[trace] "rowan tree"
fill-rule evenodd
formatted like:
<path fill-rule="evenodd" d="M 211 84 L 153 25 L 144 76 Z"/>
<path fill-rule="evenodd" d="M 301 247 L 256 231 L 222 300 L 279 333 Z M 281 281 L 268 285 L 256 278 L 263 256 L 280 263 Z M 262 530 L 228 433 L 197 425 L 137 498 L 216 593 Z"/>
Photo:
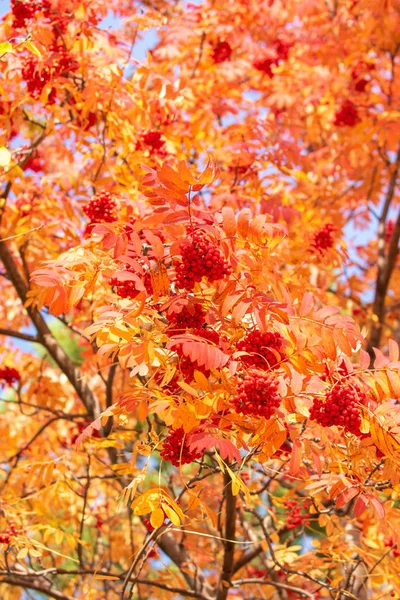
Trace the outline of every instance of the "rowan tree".
<path fill-rule="evenodd" d="M 400 197 L 399 93 L 400 9 L 399 0 L 205 0 L 200 2 L 127 0 L 108 5 L 100 0 L 13 0 L 1 23 L 0 177 L 2 186 L 0 212 L 0 366 L 1 422 L 0 589 L 2 598 L 113 599 L 175 598 L 268 600 L 400 598 L 399 540 L 400 440 L 399 280 Z M 137 59 L 144 43 L 151 46 L 146 59 Z"/>

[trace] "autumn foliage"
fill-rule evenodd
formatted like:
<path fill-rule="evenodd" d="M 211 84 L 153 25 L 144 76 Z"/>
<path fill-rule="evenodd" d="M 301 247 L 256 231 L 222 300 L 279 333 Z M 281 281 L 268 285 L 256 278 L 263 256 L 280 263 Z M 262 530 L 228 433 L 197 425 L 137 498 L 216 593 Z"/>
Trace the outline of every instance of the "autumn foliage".
<path fill-rule="evenodd" d="M 399 105 L 400 3 L 396 0 L 206 0 L 194 3 L 168 0 L 105 2 L 101 0 L 13 0 L 0 25 L 1 96 L 0 107 L 0 415 L 0 596 L 6 600 L 31 597 L 105 600 L 197 598 L 201 600 L 400 598 L 400 357 L 399 344 L 400 132 Z"/>

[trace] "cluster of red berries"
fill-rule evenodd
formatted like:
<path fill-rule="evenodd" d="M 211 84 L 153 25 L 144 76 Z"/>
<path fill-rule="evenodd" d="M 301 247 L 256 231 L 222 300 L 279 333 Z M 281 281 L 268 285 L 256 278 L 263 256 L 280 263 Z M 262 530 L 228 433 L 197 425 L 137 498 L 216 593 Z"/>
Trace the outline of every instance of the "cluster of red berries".
<path fill-rule="evenodd" d="M 387 547 L 392 547 L 396 545 L 392 536 L 389 536 L 384 538 L 384 546 Z M 395 558 L 399 557 L 400 555 L 400 551 L 397 546 L 393 548 L 392 553 Z"/>
<path fill-rule="evenodd" d="M 173 332 L 195 328 L 201 328 L 205 321 L 205 314 L 200 303 L 190 305 L 190 309 L 188 306 L 184 306 L 184 307 L 180 313 L 169 313 L 167 316 L 169 323 L 174 326 L 172 330 Z"/>
<path fill-rule="evenodd" d="M 38 58 L 32 55 L 22 56 L 22 74 L 27 86 L 28 93 L 36 99 L 40 96 L 44 88 L 54 77 L 67 76 L 69 72 L 76 71 L 79 67 L 79 63 L 73 58 L 64 45 L 60 44 L 56 40 L 49 48 L 50 53 L 48 60 L 48 64 L 41 64 Z M 52 87 L 47 100 L 48 104 L 54 104 L 56 99 L 57 91 L 55 87 Z"/>
<path fill-rule="evenodd" d="M 26 81 L 27 89 L 30 95 L 35 98 L 39 97 L 47 83 L 49 83 L 52 77 L 52 71 L 48 65 L 41 65 L 36 57 L 30 55 L 22 56 L 22 75 L 25 81 Z M 53 104 L 55 100 L 56 92 L 55 88 L 52 88 L 48 100 L 48 104 Z"/>
<path fill-rule="evenodd" d="M 250 356 L 242 356 L 241 359 L 245 364 L 253 366 L 259 369 L 267 369 L 275 366 L 281 361 L 281 351 L 284 340 L 280 334 L 276 332 L 271 332 L 261 333 L 258 329 L 247 334 L 242 340 L 237 343 L 237 349 L 240 351 L 248 352 Z"/>
<path fill-rule="evenodd" d="M 29 169 L 37 173 L 44 170 L 44 161 L 40 149 L 34 149 L 26 163 L 25 163 L 23 167 L 23 171 Z"/>
<path fill-rule="evenodd" d="M 230 45 L 227 41 L 219 40 L 213 46 L 211 55 L 214 63 L 218 64 L 230 60 L 232 53 L 232 49 Z"/>
<path fill-rule="evenodd" d="M 314 234 L 313 240 L 311 243 L 311 249 L 318 252 L 322 255 L 325 251 L 334 247 L 335 243 L 335 239 L 333 235 L 333 232 L 337 231 L 337 227 L 330 223 L 326 223 L 320 230 Z"/>
<path fill-rule="evenodd" d="M 200 371 L 208 379 L 211 374 L 210 370 L 206 369 L 202 364 L 201 366 L 195 361 L 191 361 L 189 357 L 183 355 L 182 353 L 181 346 L 177 346 L 176 350 L 179 358 L 179 369 L 183 378 L 186 383 L 190 383 L 194 378 L 194 374 L 195 370 Z M 177 386 L 176 391 L 180 388 Z"/>
<path fill-rule="evenodd" d="M 281 60 L 287 60 L 289 55 L 289 51 L 292 45 L 291 43 L 276 39 L 273 43 L 273 47 L 270 56 L 266 56 L 255 59 L 252 64 L 255 69 L 268 75 L 271 79 L 274 75 L 271 67 L 278 65 Z"/>
<path fill-rule="evenodd" d="M 139 150 L 143 149 L 143 145 L 144 146 L 149 149 L 151 153 L 155 152 L 160 153 L 164 153 L 165 142 L 162 138 L 162 133 L 158 130 L 149 130 L 143 133 L 137 141 L 136 144 L 136 149 Z"/>
<path fill-rule="evenodd" d="M 313 404 L 310 410 L 310 418 L 325 427 L 337 426 L 342 427 L 357 436 L 361 435 L 360 429 L 361 423 L 360 409 L 359 405 L 366 405 L 367 401 L 367 397 L 365 393 L 358 388 L 358 386 L 338 383 L 332 389 L 326 396 L 325 401 L 318 398 L 314 399 Z"/>
<path fill-rule="evenodd" d="M 116 288 L 116 292 L 119 297 L 133 299 L 137 297 L 140 291 L 136 287 L 136 282 L 133 280 L 124 280 L 118 277 L 118 274 L 110 279 L 110 285 Z M 153 291 L 150 273 L 147 271 L 144 275 L 143 279 L 143 283 L 148 294 L 151 295 Z M 127 266 L 124 272 L 135 272 Z"/>
<path fill-rule="evenodd" d="M 190 450 L 187 436 L 182 427 L 178 429 L 170 429 L 163 445 L 163 448 L 160 455 L 163 459 L 169 461 L 175 466 L 188 464 L 201 457 L 202 454 L 196 451 Z"/>
<path fill-rule="evenodd" d="M 9 528 L 8 528 L 3 532 L 5 533 L 0 534 L 0 543 L 9 545 L 11 541 L 12 537 L 17 535 L 21 532 L 16 527 L 15 521 L 11 520 L 9 522 Z"/>
<path fill-rule="evenodd" d="M 21 376 L 17 369 L 10 367 L 6 366 L 0 369 L 0 383 L 0 388 L 7 386 L 11 386 L 15 383 L 19 382 L 21 380 Z"/>
<path fill-rule="evenodd" d="M 304 512 L 309 509 L 309 503 L 308 499 L 304 499 L 301 503 L 296 500 L 286 500 L 282 503 L 286 509 L 285 525 L 287 529 L 291 530 L 301 526 L 309 526 L 309 514 Z"/>
<path fill-rule="evenodd" d="M 345 126 L 352 127 L 359 123 L 361 119 L 360 119 L 357 108 L 351 100 L 345 99 L 340 108 L 336 111 L 335 116 L 334 125 L 339 126 Z"/>
<path fill-rule="evenodd" d="M 274 378 L 258 371 L 254 371 L 245 376 L 243 380 L 238 383 L 236 394 L 232 397 L 232 402 L 237 412 L 246 415 L 256 415 L 264 417 L 269 420 L 281 403 L 281 397 L 278 393 L 279 384 Z"/>
<path fill-rule="evenodd" d="M 115 200 L 111 194 L 107 192 L 100 192 L 92 197 L 90 201 L 83 208 L 84 212 L 90 220 L 91 223 L 112 222 L 117 220 L 116 212 L 117 204 Z"/>
<path fill-rule="evenodd" d="M 38 11 L 43 10 L 47 13 L 51 8 L 51 4 L 49 0 L 11 0 L 11 9 L 13 16 L 13 26 L 16 28 L 25 28 L 29 20 L 33 18 Z"/>
<path fill-rule="evenodd" d="M 351 76 L 353 83 L 353 87 L 355 91 L 360 93 L 364 92 L 367 86 L 371 82 L 371 77 L 368 72 L 374 70 L 374 65 L 363 61 L 359 61 L 353 68 L 351 72 Z"/>
<path fill-rule="evenodd" d="M 176 284 L 178 288 L 185 289 L 189 291 L 193 290 L 196 282 L 200 282 L 205 275 L 210 282 L 220 280 L 228 276 L 231 272 L 231 266 L 224 258 L 220 250 L 200 231 L 194 231 L 191 235 L 192 241 L 185 241 L 180 244 L 180 249 L 182 257 L 182 262 L 174 261 L 174 265 L 176 273 Z"/>

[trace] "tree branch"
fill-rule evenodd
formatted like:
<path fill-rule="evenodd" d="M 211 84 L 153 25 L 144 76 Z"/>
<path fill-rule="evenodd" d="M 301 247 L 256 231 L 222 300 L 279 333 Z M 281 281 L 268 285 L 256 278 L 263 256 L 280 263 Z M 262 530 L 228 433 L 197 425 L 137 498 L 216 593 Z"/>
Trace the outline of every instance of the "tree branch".
<path fill-rule="evenodd" d="M 233 495 L 232 490 L 232 479 L 227 471 L 224 476 L 225 518 L 225 528 L 224 537 L 228 540 L 224 542 L 225 547 L 223 560 L 222 571 L 220 579 L 217 600 L 226 600 L 227 595 L 231 584 L 231 579 L 233 574 L 234 564 L 234 550 L 235 546 L 234 542 L 236 533 L 236 496 Z"/>
<path fill-rule="evenodd" d="M 81 376 L 80 372 L 66 354 L 55 339 L 43 317 L 34 307 L 30 306 L 25 308 L 37 331 L 37 341 L 43 345 L 74 388 L 89 414 L 90 418 L 94 419 L 98 417 L 100 413 L 100 406 L 97 398 Z M 27 294 L 29 287 L 17 266 L 8 245 L 0 237 L 0 259 L 3 264 L 9 279 L 12 283 L 23 305 L 25 305 Z"/>
<path fill-rule="evenodd" d="M 385 229 L 386 221 L 389 209 L 394 196 L 400 165 L 400 146 L 399 146 L 393 171 L 390 180 L 389 185 L 379 223 L 378 238 L 378 271 L 376 281 L 373 309 L 375 320 L 372 325 L 367 346 L 367 350 L 372 359 L 374 357 L 373 348 L 378 348 L 380 344 L 385 311 L 385 302 L 388 288 L 396 261 L 400 236 L 400 211 L 391 238 L 387 255 L 385 249 Z"/>

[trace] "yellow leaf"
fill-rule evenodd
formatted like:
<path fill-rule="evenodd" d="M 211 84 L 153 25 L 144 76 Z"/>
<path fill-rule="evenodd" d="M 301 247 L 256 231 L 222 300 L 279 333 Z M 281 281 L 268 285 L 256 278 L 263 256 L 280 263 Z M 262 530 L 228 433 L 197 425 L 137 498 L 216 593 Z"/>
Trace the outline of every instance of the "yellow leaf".
<path fill-rule="evenodd" d="M 0 167 L 6 167 L 10 164 L 11 160 L 11 154 L 8 149 L 3 146 L 0 146 Z"/>
<path fill-rule="evenodd" d="M 27 49 L 33 54 L 39 57 L 41 56 L 41 52 L 39 50 L 33 42 L 29 40 L 25 40 L 24 44 Z"/>
<path fill-rule="evenodd" d="M 0 43 L 0 56 L 13 51 L 11 43 L 7 42 L 2 42 L 4 43 Z"/>
<path fill-rule="evenodd" d="M 151 526 L 157 529 L 163 525 L 165 517 L 163 509 L 159 507 L 157 507 L 151 514 L 150 519 Z"/>

